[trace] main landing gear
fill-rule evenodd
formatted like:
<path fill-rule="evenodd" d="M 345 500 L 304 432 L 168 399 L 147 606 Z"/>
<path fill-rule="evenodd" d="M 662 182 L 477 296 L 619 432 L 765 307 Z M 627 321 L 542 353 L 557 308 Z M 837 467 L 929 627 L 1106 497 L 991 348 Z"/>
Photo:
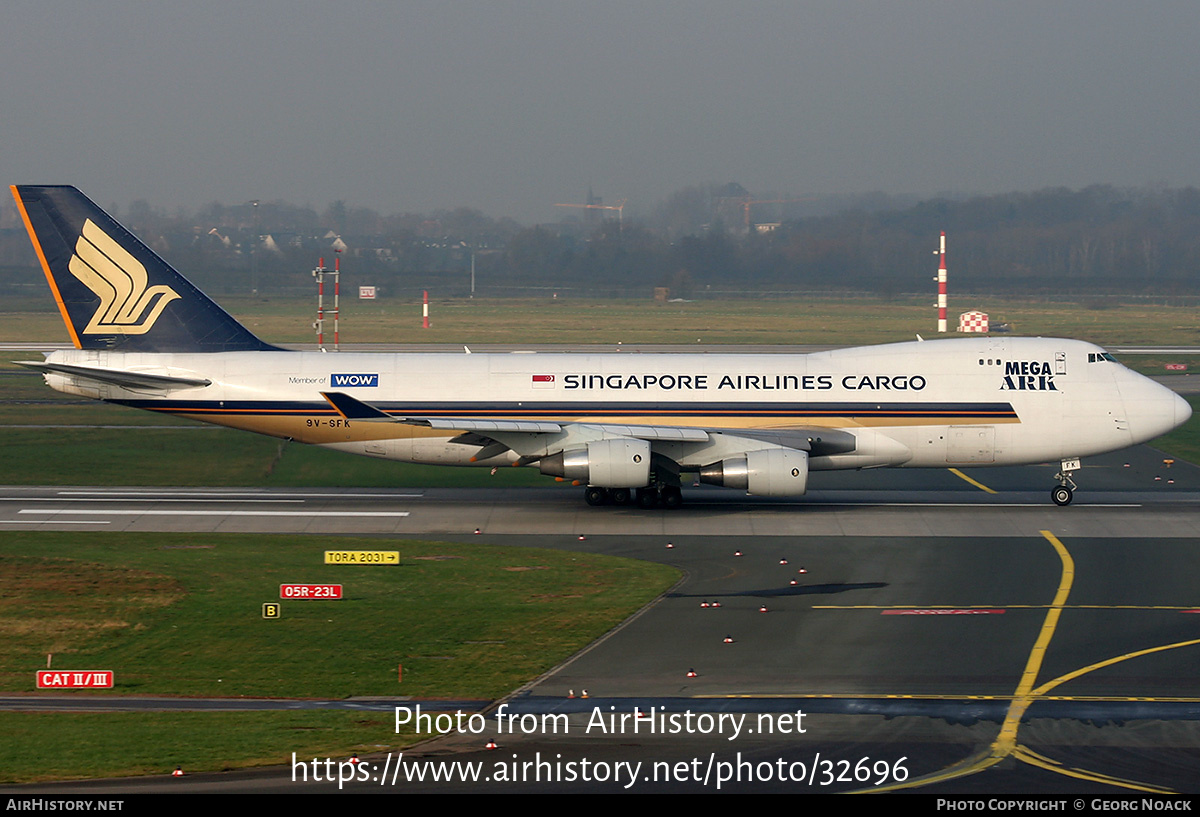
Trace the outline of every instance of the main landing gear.
<path fill-rule="evenodd" d="M 1073 498 L 1073 492 L 1077 486 L 1071 478 L 1071 474 L 1081 467 L 1079 459 L 1062 460 L 1059 472 L 1054 476 L 1060 482 L 1051 492 L 1052 501 L 1059 506 L 1065 506 L 1070 504 Z"/>
<path fill-rule="evenodd" d="M 627 488 L 604 488 L 593 486 L 585 488 L 584 496 L 587 504 L 594 506 L 609 505 L 624 505 L 635 504 L 642 509 L 652 509 L 658 507 L 673 509 L 681 507 L 683 503 L 682 492 L 678 486 L 663 485 L 665 486 L 639 488 L 635 491 Z"/>

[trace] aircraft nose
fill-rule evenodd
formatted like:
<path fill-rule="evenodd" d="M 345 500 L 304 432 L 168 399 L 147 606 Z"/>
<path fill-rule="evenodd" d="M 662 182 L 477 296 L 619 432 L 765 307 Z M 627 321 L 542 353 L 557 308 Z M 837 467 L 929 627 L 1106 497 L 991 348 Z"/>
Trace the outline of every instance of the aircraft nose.
<path fill-rule="evenodd" d="M 1190 404 L 1180 395 L 1176 393 L 1174 396 L 1174 427 L 1179 427 L 1189 420 L 1193 412 Z"/>
<path fill-rule="evenodd" d="M 1173 390 L 1148 378 L 1139 376 L 1136 380 L 1123 383 L 1121 389 L 1134 442 L 1147 442 L 1168 433 L 1186 422 L 1192 416 L 1192 409 L 1189 403 Z"/>
<path fill-rule="evenodd" d="M 1153 435 L 1150 439 L 1166 434 L 1184 424 L 1192 416 L 1192 408 L 1185 399 L 1168 387 L 1155 383 L 1153 397 L 1145 404 L 1148 411 L 1147 428 Z"/>

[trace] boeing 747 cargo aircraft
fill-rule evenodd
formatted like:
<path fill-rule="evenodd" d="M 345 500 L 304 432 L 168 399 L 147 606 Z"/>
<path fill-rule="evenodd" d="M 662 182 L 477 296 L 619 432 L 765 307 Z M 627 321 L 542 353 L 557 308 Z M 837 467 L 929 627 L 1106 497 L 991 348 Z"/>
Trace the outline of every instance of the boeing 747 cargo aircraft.
<path fill-rule="evenodd" d="M 282 350 L 257 338 L 74 187 L 13 186 L 14 195 L 75 349 L 50 353 L 44 361 L 28 362 L 56 390 L 369 456 L 449 466 L 523 465 L 584 486 L 587 503 L 677 508 L 683 502 L 681 474 L 698 474 L 699 481 L 763 496 L 804 495 L 811 473 L 829 470 L 1013 465 L 1052 461 L 1062 463 L 1051 497 L 1059 506 L 1070 503 L 1080 459 L 1152 440 L 1187 421 L 1192 409 L 1177 394 L 1128 369 L 1095 344 L 1063 339 L 1006 337 L 913 342 L 803 354 L 573 354 L 325 353 Z"/>

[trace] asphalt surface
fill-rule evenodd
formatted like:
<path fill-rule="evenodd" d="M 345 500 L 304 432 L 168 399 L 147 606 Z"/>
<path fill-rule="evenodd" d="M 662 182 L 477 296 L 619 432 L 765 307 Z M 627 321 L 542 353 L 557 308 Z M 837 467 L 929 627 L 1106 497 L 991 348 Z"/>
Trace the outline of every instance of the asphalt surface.
<path fill-rule="evenodd" d="M 586 507 L 580 489 L 456 490 L 296 490 L 0 488 L 0 529 L 254 531 L 445 538 L 601 552 L 671 563 L 686 572 L 679 586 L 608 636 L 480 716 L 481 732 L 445 735 L 397 756 L 370 758 L 360 767 L 317 764 L 225 774 L 63 784 L 15 790 L 53 792 L 336 792 L 339 767 L 350 791 L 718 791 L 747 791 L 832 792 L 902 784 L 925 792 L 1120 793 L 1151 791 L 1200 792 L 1200 534 L 1200 470 L 1145 447 L 1084 462 L 1074 504 L 1060 509 L 1048 501 L 1055 467 L 813 474 L 809 495 L 773 502 L 708 487 L 685 489 L 686 507 L 676 511 Z M 388 712 L 411 701 L 263 702 L 262 707 L 343 706 Z M 481 778 L 417 782 L 407 778 L 436 771 Z M 123 700 L 122 707 L 163 708 L 161 700 Z M 441 709 L 478 712 L 471 702 L 442 702 Z M 0 700 L 2 707 L 28 707 L 29 697 Z M 654 719 L 633 719 L 633 707 L 656 714 Z"/>

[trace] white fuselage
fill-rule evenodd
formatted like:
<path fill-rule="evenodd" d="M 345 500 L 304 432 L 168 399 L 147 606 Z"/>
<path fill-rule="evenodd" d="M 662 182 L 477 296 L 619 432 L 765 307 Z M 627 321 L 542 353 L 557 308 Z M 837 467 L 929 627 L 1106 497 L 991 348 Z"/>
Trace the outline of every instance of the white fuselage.
<path fill-rule="evenodd" d="M 347 421 L 320 394 L 342 392 L 398 418 L 491 418 L 552 420 L 583 427 L 589 424 L 697 428 L 710 431 L 707 442 L 657 440 L 653 449 L 690 470 L 746 449 L 756 432 L 789 432 L 820 438 L 823 429 L 852 445 L 823 453 L 813 448 L 811 470 L 891 466 L 1008 465 L 1097 455 L 1153 439 L 1188 419 L 1190 408 L 1178 395 L 1106 357 L 1100 347 L 1080 341 L 1028 338 L 984 338 L 901 343 L 806 354 L 509 354 L 256 352 L 169 354 L 69 351 L 52 353 L 47 362 L 210 380 L 209 386 L 137 390 L 51 372 L 46 381 L 59 390 L 372 456 L 435 464 L 493 464 L 517 459 L 512 450 L 471 462 L 487 441 L 414 424 Z M 558 435 L 559 447 L 573 432 Z"/>

